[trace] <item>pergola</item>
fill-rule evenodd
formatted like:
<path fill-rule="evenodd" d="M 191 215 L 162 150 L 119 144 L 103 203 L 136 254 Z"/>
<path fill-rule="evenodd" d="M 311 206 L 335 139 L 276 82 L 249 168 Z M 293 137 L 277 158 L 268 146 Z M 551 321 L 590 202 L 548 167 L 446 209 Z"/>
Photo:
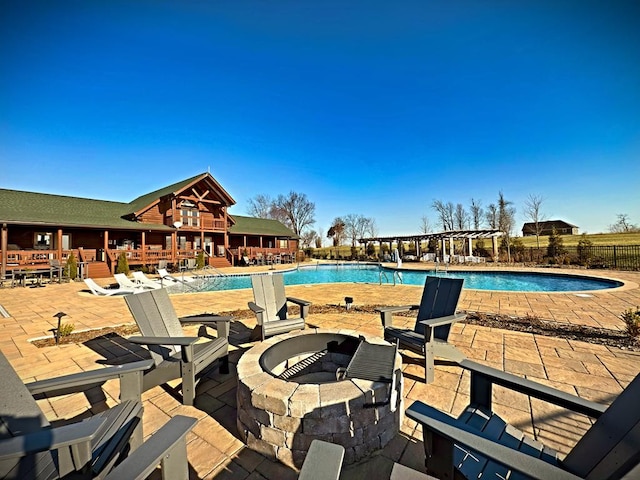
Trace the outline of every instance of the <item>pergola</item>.
<path fill-rule="evenodd" d="M 470 256 L 472 251 L 472 242 L 474 239 L 487 238 L 491 238 L 494 256 L 498 254 L 497 238 L 503 235 L 502 231 L 495 229 L 484 229 L 480 230 L 459 230 L 445 231 L 434 233 L 426 233 L 414 235 L 405 235 L 363 238 L 358 240 L 361 243 L 367 244 L 369 242 L 387 243 L 391 244 L 395 242 L 397 244 L 407 242 L 414 242 L 416 246 L 416 253 L 419 258 L 420 254 L 420 243 L 423 241 L 429 241 L 434 238 L 442 242 L 442 254 L 444 255 L 447 250 L 447 242 L 449 245 L 449 254 L 453 255 L 454 248 L 453 243 L 456 240 L 467 240 Z"/>

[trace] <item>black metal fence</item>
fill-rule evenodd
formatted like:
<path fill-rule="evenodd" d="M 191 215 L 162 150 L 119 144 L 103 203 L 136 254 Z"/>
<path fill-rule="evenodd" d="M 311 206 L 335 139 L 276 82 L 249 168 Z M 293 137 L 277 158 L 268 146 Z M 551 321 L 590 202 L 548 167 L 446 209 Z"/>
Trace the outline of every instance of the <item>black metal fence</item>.
<path fill-rule="evenodd" d="M 547 249 L 544 247 L 539 248 L 535 247 L 527 247 L 511 253 L 516 261 L 542 263 L 549 263 L 583 265 L 592 268 L 607 268 L 623 270 L 640 270 L 640 245 L 622 245 L 620 246 L 571 246 L 563 247 L 562 252 L 554 258 L 547 257 Z"/>

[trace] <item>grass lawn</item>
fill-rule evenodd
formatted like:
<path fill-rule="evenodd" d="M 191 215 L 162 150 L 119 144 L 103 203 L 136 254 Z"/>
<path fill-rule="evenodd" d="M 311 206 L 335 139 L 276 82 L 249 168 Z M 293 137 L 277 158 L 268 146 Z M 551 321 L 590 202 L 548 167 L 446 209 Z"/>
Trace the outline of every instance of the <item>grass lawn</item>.
<path fill-rule="evenodd" d="M 610 233 L 588 234 L 585 237 L 595 245 L 614 246 L 623 245 L 640 245 L 640 232 L 638 233 Z M 577 246 L 583 235 L 561 235 L 563 246 Z M 537 246 L 535 236 L 528 236 L 526 237 L 520 237 L 525 247 L 533 247 Z M 540 236 L 540 247 L 546 247 L 548 242 L 548 236 Z"/>

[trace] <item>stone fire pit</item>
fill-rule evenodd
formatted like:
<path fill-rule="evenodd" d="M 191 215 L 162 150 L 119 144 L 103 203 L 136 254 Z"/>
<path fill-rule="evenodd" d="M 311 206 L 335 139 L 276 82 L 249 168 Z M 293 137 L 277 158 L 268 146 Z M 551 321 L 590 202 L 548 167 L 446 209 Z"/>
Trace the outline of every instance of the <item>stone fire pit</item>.
<path fill-rule="evenodd" d="M 347 366 L 359 343 L 358 338 L 350 334 L 318 329 L 308 329 L 303 332 L 272 337 L 252 348 L 243 355 L 238 363 L 237 424 L 240 435 L 250 448 L 287 465 L 299 468 L 313 439 L 319 439 L 343 445 L 346 449 L 344 463 L 349 464 L 359 460 L 382 448 L 398 433 L 402 418 L 402 376 L 398 375 L 396 404 L 378 405 L 389 399 L 390 384 L 356 379 L 336 380 L 336 369 Z M 401 369 L 401 357 L 396 355 L 395 372 Z M 369 343 L 387 343 L 380 339 L 369 339 Z"/>

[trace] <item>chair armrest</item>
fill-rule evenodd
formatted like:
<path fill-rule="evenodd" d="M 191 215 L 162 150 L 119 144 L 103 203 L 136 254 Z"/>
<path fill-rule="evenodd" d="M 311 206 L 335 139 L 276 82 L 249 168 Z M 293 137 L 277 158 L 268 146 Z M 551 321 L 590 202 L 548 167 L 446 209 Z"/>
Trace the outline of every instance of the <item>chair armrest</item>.
<path fill-rule="evenodd" d="M 338 480 L 340 476 L 345 450 L 342 445 L 327 442 L 316 439 L 312 441 L 298 478 L 300 480 Z"/>
<path fill-rule="evenodd" d="M 231 316 L 221 316 L 210 314 L 205 314 L 201 315 L 196 315 L 184 317 L 179 318 L 180 323 L 189 324 L 197 323 L 206 325 L 221 322 L 231 322 L 234 318 Z"/>
<path fill-rule="evenodd" d="M 87 445 L 81 450 L 86 450 L 88 456 L 84 461 L 89 461 L 91 454 L 91 450 L 90 443 L 107 419 L 96 416 L 85 421 L 53 428 L 44 428 L 34 432 L 5 439 L 0 442 L 0 461 L 23 457 L 32 454 L 39 452 L 53 450 L 85 443 Z"/>
<path fill-rule="evenodd" d="M 424 320 L 419 321 L 419 323 L 425 326 L 434 327 L 450 324 L 466 319 L 467 314 L 456 314 L 447 316 L 435 318 Z"/>
<path fill-rule="evenodd" d="M 415 305 L 392 306 L 383 307 L 376 309 L 380 314 L 381 321 L 383 328 L 392 327 L 392 314 L 404 311 L 409 311 L 419 309 L 419 305 Z"/>
<path fill-rule="evenodd" d="M 147 478 L 156 469 L 157 465 L 162 464 L 162 477 L 167 479 L 178 478 L 189 478 L 186 443 L 186 436 L 195 425 L 197 420 L 191 417 L 177 415 L 171 419 L 108 474 L 104 480 L 119 480 L 124 478 L 137 479 Z"/>
<path fill-rule="evenodd" d="M 421 424 L 424 432 L 433 432 L 438 437 L 447 439 L 452 442 L 451 446 L 453 450 L 453 443 L 463 444 L 476 452 L 510 468 L 533 478 L 543 480 L 551 478 L 561 480 L 576 480 L 580 478 L 558 467 L 514 449 L 501 445 L 486 437 L 483 433 L 468 426 L 462 422 L 422 402 L 416 401 L 405 411 L 407 416 Z"/>
<path fill-rule="evenodd" d="M 471 403 L 481 405 L 491 409 L 491 385 L 496 384 L 568 409 L 575 412 L 598 418 L 606 410 L 607 406 L 581 398 L 547 386 L 470 360 L 466 359 L 457 362 L 461 367 L 471 372 Z"/>
<path fill-rule="evenodd" d="M 300 314 L 301 318 L 305 319 L 308 315 L 309 309 L 310 304 L 311 306 L 311 302 L 293 297 L 286 297 L 286 301 L 289 302 L 293 303 L 299 306 L 300 308 Z"/>
<path fill-rule="evenodd" d="M 166 345 L 187 346 L 191 345 L 195 343 L 199 340 L 199 337 L 161 337 L 139 336 L 133 336 L 126 339 L 132 343 L 144 345 Z"/>
<path fill-rule="evenodd" d="M 286 297 L 287 302 L 291 302 L 301 306 L 308 306 L 312 304 L 312 302 L 300 299 L 293 297 Z"/>
<path fill-rule="evenodd" d="M 202 315 L 195 315 L 187 317 L 183 317 L 179 319 L 181 324 L 202 324 L 197 334 L 201 337 L 214 338 L 209 336 L 207 331 L 207 327 L 212 327 L 215 323 L 215 328 L 218 334 L 218 338 L 228 338 L 230 330 L 229 325 L 233 318 L 232 316 L 221 316 L 210 314 L 206 314 Z"/>
<path fill-rule="evenodd" d="M 151 337 L 143 336 L 141 337 L 135 336 L 127 338 L 131 343 L 145 345 L 166 345 L 181 346 L 181 353 L 182 361 L 187 362 L 193 362 L 193 346 L 199 339 L 199 337 Z"/>
<path fill-rule="evenodd" d="M 262 313 L 266 310 L 262 307 L 253 302 L 248 302 L 248 306 L 253 312 L 257 314 Z"/>
<path fill-rule="evenodd" d="M 122 378 L 126 376 L 147 370 L 154 365 L 153 360 L 143 360 L 135 362 L 73 374 L 37 381 L 25 384 L 32 395 L 41 394 L 48 394 L 50 395 L 54 393 L 63 394 L 80 391 L 97 386 L 109 380 L 117 378 Z"/>

